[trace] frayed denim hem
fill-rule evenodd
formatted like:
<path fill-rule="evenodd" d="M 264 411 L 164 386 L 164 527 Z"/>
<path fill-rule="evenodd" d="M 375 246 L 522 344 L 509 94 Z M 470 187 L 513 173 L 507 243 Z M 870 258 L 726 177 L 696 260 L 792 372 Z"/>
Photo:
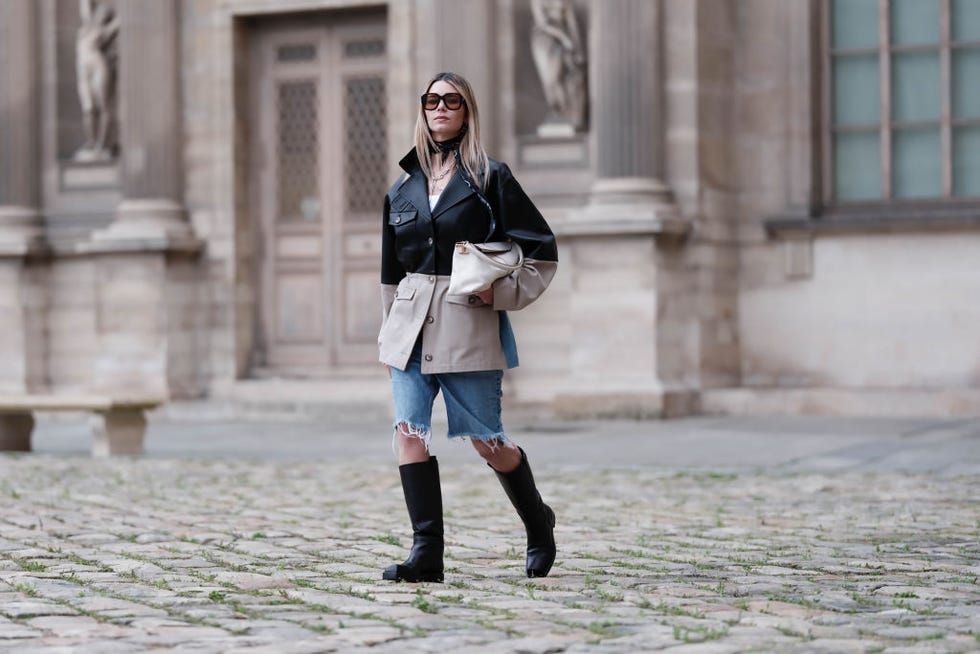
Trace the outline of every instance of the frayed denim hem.
<path fill-rule="evenodd" d="M 406 421 L 395 421 L 393 425 L 392 450 L 394 455 L 398 457 L 399 453 L 398 442 L 398 438 L 400 427 L 404 426 L 403 433 L 408 437 L 412 437 L 417 438 L 423 442 L 427 453 L 429 452 L 431 437 L 431 429 L 427 426 L 422 426 L 413 424 Z"/>
<path fill-rule="evenodd" d="M 504 432 L 498 432 L 480 436 L 476 436 L 469 434 L 449 434 L 448 439 L 460 441 L 464 439 L 472 441 L 474 440 L 479 441 L 487 445 L 494 454 L 500 447 L 516 449 L 517 445 L 510 441 Z"/>

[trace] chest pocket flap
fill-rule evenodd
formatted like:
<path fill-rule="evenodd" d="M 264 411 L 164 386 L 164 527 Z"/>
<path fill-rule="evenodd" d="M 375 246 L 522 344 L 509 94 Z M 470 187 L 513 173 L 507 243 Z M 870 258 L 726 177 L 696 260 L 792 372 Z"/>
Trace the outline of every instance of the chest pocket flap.
<path fill-rule="evenodd" d="M 398 226 L 404 225 L 413 221 L 417 218 L 417 210 L 410 210 L 412 211 L 391 212 L 389 216 L 389 225 Z"/>
<path fill-rule="evenodd" d="M 414 287 L 410 286 L 399 285 L 399 286 L 396 290 L 395 300 L 409 300 L 413 298 L 417 290 Z"/>

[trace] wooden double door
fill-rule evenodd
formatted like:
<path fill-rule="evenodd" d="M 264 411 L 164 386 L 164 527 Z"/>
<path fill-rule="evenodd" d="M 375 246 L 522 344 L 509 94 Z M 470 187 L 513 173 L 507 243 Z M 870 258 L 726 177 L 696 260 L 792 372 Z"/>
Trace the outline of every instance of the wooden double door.
<path fill-rule="evenodd" d="M 376 339 L 380 316 L 379 290 L 380 212 L 388 184 L 386 58 L 386 20 L 383 11 L 331 12 L 259 21 L 250 29 L 250 202 L 258 237 L 256 283 L 259 293 L 253 373 L 283 376 L 326 376 L 340 369 L 350 370 L 376 360 Z"/>

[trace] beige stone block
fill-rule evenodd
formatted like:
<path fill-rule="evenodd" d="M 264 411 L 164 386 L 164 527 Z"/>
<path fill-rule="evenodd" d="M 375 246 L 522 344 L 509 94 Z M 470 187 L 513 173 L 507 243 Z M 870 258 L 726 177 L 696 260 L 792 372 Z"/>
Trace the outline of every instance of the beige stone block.
<path fill-rule="evenodd" d="M 91 418 L 92 439 L 92 455 L 96 457 L 124 454 L 135 455 L 143 453 L 143 445 L 146 426 L 146 420 L 142 411 L 113 411 L 111 412 L 94 414 Z"/>
<path fill-rule="evenodd" d="M 773 137 L 777 139 L 783 137 L 787 128 L 785 114 L 787 110 L 785 105 L 786 99 L 786 90 L 781 86 L 774 88 L 758 88 L 753 86 L 737 94 L 735 116 L 735 123 L 736 133 L 740 139 L 753 139 L 761 137 Z"/>
<path fill-rule="evenodd" d="M 972 263 L 980 259 L 980 235 L 918 234 L 818 238 L 814 243 L 812 276 L 808 279 L 743 289 L 739 309 L 743 364 L 747 382 L 867 388 L 917 388 L 970 387 L 980 382 L 980 342 L 976 337 L 976 326 L 980 324 L 980 304 L 968 300 L 980 296 L 980 273 Z"/>

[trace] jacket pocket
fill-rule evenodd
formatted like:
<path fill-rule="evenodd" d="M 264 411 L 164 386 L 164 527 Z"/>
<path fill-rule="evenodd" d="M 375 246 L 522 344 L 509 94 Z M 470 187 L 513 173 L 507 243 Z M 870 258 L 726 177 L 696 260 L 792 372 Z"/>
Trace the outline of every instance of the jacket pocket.
<path fill-rule="evenodd" d="M 389 215 L 389 224 L 395 227 L 403 226 L 417 219 L 417 211 L 413 210 L 412 211 L 392 212 Z"/>
<path fill-rule="evenodd" d="M 416 292 L 415 286 L 399 286 L 396 290 L 395 296 L 394 300 L 411 300 L 414 296 Z"/>

